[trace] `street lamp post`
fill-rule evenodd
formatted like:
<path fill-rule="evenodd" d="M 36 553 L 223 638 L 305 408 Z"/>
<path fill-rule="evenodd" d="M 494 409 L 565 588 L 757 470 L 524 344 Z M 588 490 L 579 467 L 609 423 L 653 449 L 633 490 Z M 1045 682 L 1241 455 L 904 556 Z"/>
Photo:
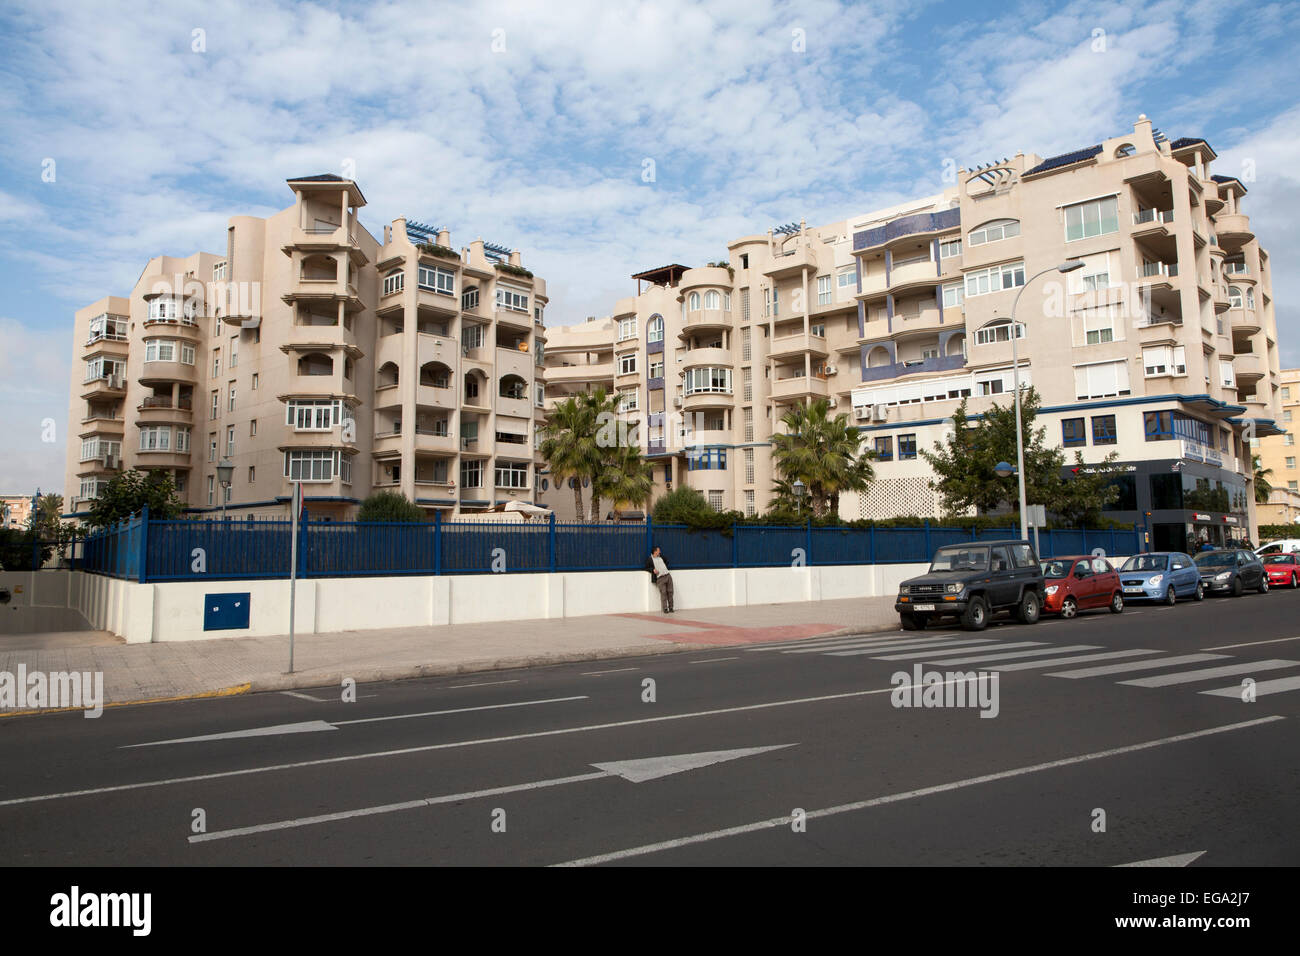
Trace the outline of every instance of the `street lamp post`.
<path fill-rule="evenodd" d="M 1018 326 L 1016 316 L 1018 303 L 1022 294 L 1035 279 L 1052 272 L 1068 273 L 1083 267 L 1084 262 L 1080 260 L 1069 260 L 1056 266 L 1041 271 L 1030 277 L 1018 291 L 1013 301 L 1010 334 L 1013 352 L 1013 380 L 1017 457 L 1017 470 L 1020 520 L 1020 536 L 1022 540 L 1028 540 L 1028 523 L 1024 468 L 1024 461 L 1018 355 Z"/>
<path fill-rule="evenodd" d="M 222 521 L 226 520 L 226 507 L 229 489 L 232 483 L 234 464 L 228 459 L 223 459 L 216 467 L 218 482 L 222 489 L 221 513 Z"/>
<path fill-rule="evenodd" d="M 797 507 L 797 515 L 801 517 L 801 507 L 803 498 L 806 490 L 806 486 L 800 479 L 796 479 L 792 486 L 796 497 Z"/>

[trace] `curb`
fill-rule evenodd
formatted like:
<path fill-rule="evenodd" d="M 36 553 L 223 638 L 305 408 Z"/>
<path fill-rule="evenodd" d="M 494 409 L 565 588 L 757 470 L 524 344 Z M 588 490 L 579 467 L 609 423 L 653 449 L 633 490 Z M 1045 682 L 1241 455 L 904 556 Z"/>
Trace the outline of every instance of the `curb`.
<path fill-rule="evenodd" d="M 104 709 L 138 705 L 226 697 L 250 693 L 251 683 L 246 682 L 241 684 L 207 691 L 198 692 L 191 694 L 108 702 L 102 705 Z M 85 712 L 88 708 L 80 707 L 49 708 L 31 709 L 19 711 L 0 711 L 0 719 L 11 717 L 32 716 L 71 712 Z"/>

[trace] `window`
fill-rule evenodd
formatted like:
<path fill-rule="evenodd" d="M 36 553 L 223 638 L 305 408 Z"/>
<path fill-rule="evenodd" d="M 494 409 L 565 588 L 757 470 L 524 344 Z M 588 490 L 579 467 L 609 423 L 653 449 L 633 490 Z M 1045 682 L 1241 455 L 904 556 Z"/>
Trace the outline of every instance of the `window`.
<path fill-rule="evenodd" d="M 1102 308 L 1084 310 L 1081 314 L 1083 337 L 1083 344 L 1088 345 L 1106 344 L 1116 340 L 1116 310 L 1112 305 Z M 1118 325 L 1120 332 L 1119 338 L 1123 339 L 1122 330 L 1122 325 Z"/>
<path fill-rule="evenodd" d="M 1243 300 L 1241 288 L 1234 286 L 1230 286 L 1228 292 L 1230 303 L 1230 307 L 1238 309 L 1243 308 Z"/>
<path fill-rule="evenodd" d="M 742 400 L 747 402 L 752 400 L 752 368 L 746 367 L 742 370 L 743 382 L 743 387 Z"/>
<path fill-rule="evenodd" d="M 171 431 L 170 426 L 146 426 L 140 428 L 139 451 L 166 451 L 170 449 Z"/>
<path fill-rule="evenodd" d="M 530 470 L 530 465 L 526 463 L 502 462 L 495 467 L 495 485 L 499 488 L 506 488 L 523 489 L 528 487 L 528 474 Z"/>
<path fill-rule="evenodd" d="M 1076 398 L 1081 399 L 1109 397 L 1130 394 L 1129 376 L 1127 363 L 1122 361 L 1075 366 Z"/>
<path fill-rule="evenodd" d="M 1065 230 L 1065 238 L 1066 242 L 1118 232 L 1117 198 L 1111 197 L 1064 207 Z"/>
<path fill-rule="evenodd" d="M 744 441 L 754 441 L 754 413 L 752 407 L 744 407 L 743 412 Z M 747 382 L 745 387 L 750 388 L 749 383 Z"/>
<path fill-rule="evenodd" d="M 461 335 L 461 343 L 463 349 L 471 350 L 481 348 L 484 343 L 484 326 L 477 324 L 467 324 L 462 328 Z"/>
<path fill-rule="evenodd" d="M 1296 466 L 1296 458 L 1293 456 L 1285 458 L 1285 467 L 1288 469 L 1294 469 Z"/>
<path fill-rule="evenodd" d="M 702 392 L 723 393 L 728 394 L 732 392 L 731 368 L 705 368 L 687 369 L 685 377 L 685 394 L 689 395 Z"/>
<path fill-rule="evenodd" d="M 399 267 L 388 272 L 383 279 L 382 290 L 382 295 L 385 296 L 399 292 L 404 288 L 404 273 Z"/>
<path fill-rule="evenodd" d="M 697 292 L 693 292 L 688 295 L 687 306 L 688 311 L 698 311 L 701 307 L 701 295 Z"/>
<path fill-rule="evenodd" d="M 831 276 L 817 276 L 817 283 L 818 305 L 828 305 L 832 303 L 833 290 L 832 292 Z"/>
<path fill-rule="evenodd" d="M 647 341 L 651 343 L 658 342 L 662 342 L 664 338 L 664 321 L 662 316 L 658 315 L 654 315 L 649 320 L 647 324 Z"/>
<path fill-rule="evenodd" d="M 725 448 L 711 448 L 691 449 L 687 450 L 687 465 L 688 471 L 701 470 L 727 470 L 727 453 Z"/>
<path fill-rule="evenodd" d="M 175 439 L 175 450 L 180 453 L 188 453 L 190 450 L 190 429 L 186 427 L 177 427 Z"/>
<path fill-rule="evenodd" d="M 207 479 L 207 504 L 211 507 L 214 503 L 215 476 L 209 475 Z"/>
<path fill-rule="evenodd" d="M 705 309 L 716 310 L 721 308 L 721 298 L 718 292 L 710 290 L 704 294 L 703 303 Z"/>
<path fill-rule="evenodd" d="M 975 341 L 977 345 L 991 344 L 995 342 L 1007 342 L 1011 340 L 1009 320 L 996 320 L 977 330 L 975 334 Z M 1016 336 L 1019 340 L 1025 338 L 1025 327 L 1023 323 L 1017 323 Z"/>
<path fill-rule="evenodd" d="M 327 431 L 333 427 L 342 424 L 345 418 L 350 417 L 350 409 L 339 399 L 306 400 L 302 399 L 291 399 L 286 402 L 286 425 L 296 431 Z"/>
<path fill-rule="evenodd" d="M 253 373 L 251 379 L 251 390 L 258 390 L 259 381 L 259 377 L 258 373 Z"/>
<path fill-rule="evenodd" d="M 1247 308 L 1253 309 L 1256 307 L 1255 302 L 1255 292 L 1253 287 L 1247 287 L 1246 292 L 1246 304 Z"/>
<path fill-rule="evenodd" d="M 915 460 L 917 457 L 916 440 L 916 433 L 898 435 L 898 460 Z"/>
<path fill-rule="evenodd" d="M 965 274 L 965 294 L 968 298 L 1023 286 L 1025 282 L 1024 262 L 1017 262 L 1000 265 Z"/>
<path fill-rule="evenodd" d="M 747 489 L 744 493 L 745 513 L 747 517 L 752 517 L 756 515 L 755 491 Z"/>
<path fill-rule="evenodd" d="M 455 273 L 445 269 L 420 264 L 418 268 L 418 284 L 419 288 L 433 291 L 437 293 L 449 296 L 455 296 Z"/>
<path fill-rule="evenodd" d="M 1300 490 L 1300 483 L 1295 480 L 1290 480 L 1287 484 L 1288 490 L 1294 492 Z"/>
<path fill-rule="evenodd" d="M 1171 411 L 1161 411 L 1144 413 L 1144 433 L 1146 441 L 1154 441 L 1172 439 L 1174 435 Z"/>
<path fill-rule="evenodd" d="M 740 289 L 742 318 L 742 322 L 746 322 L 750 321 L 750 296 L 748 288 Z"/>
<path fill-rule="evenodd" d="M 255 466 L 248 466 L 248 482 L 251 486 L 255 481 Z"/>
<path fill-rule="evenodd" d="M 145 362 L 171 362 L 176 361 L 176 341 L 163 339 L 145 339 Z"/>
<path fill-rule="evenodd" d="M 637 334 L 637 320 L 635 316 L 630 316 L 619 319 L 618 324 L 618 341 L 623 341 L 635 338 Z"/>
<path fill-rule="evenodd" d="M 744 451 L 744 458 L 745 482 L 752 484 L 755 480 L 755 457 L 753 448 L 746 448 Z"/>
<path fill-rule="evenodd" d="M 636 388 L 618 389 L 618 396 L 620 401 L 619 408 L 620 412 L 634 411 L 638 409 L 639 405 L 639 390 Z"/>
<path fill-rule="evenodd" d="M 779 317 L 779 290 L 776 288 L 772 288 L 772 317 Z"/>
<path fill-rule="evenodd" d="M 742 331 L 742 361 L 752 361 L 751 329 L 745 327 Z"/>
<path fill-rule="evenodd" d="M 724 507 L 724 493 L 720 490 L 710 490 L 708 494 L 709 505 L 714 511 L 721 512 Z"/>
<path fill-rule="evenodd" d="M 235 444 L 235 426 L 228 426 L 227 430 L 226 456 L 228 458 L 233 457 Z"/>
<path fill-rule="evenodd" d="M 1185 350 L 1183 346 L 1170 347 L 1166 346 L 1150 348 L 1143 348 L 1142 353 L 1145 377 L 1169 375 L 1176 376 L 1186 375 Z"/>
<path fill-rule="evenodd" d="M 837 286 L 841 289 L 852 286 L 856 286 L 856 266 L 847 266 L 840 269 L 837 274 Z"/>
<path fill-rule="evenodd" d="M 229 383 L 228 411 L 233 412 L 236 406 L 236 386 L 234 382 Z"/>
<path fill-rule="evenodd" d="M 334 476 L 341 469 L 340 452 L 324 450 L 299 450 L 285 452 L 285 476 L 293 481 L 312 482 L 325 482 L 332 481 Z M 344 458 L 343 462 L 347 463 L 350 479 L 350 459 Z"/>
<path fill-rule="evenodd" d="M 1085 422 L 1083 418 L 1062 419 L 1063 443 L 1066 447 L 1082 446 L 1087 444 L 1087 439 L 1085 427 Z"/>
<path fill-rule="evenodd" d="M 460 475 L 462 488 L 481 488 L 483 479 L 483 461 L 479 459 L 461 461 Z"/>
<path fill-rule="evenodd" d="M 1294 439 L 1294 434 L 1289 432 L 1284 435 L 1284 446 L 1292 446 L 1295 444 Z"/>
<path fill-rule="evenodd" d="M 1113 415 L 1093 416 L 1092 421 L 1093 445 L 1109 445 L 1117 443 L 1116 430 L 1116 417 Z"/>
<path fill-rule="evenodd" d="M 544 383 L 535 383 L 535 405 L 539 408 L 544 407 Z"/>
<path fill-rule="evenodd" d="M 1285 409 L 1283 412 L 1283 421 L 1289 424 L 1292 420 L 1292 411 L 1289 409 Z"/>
<path fill-rule="evenodd" d="M 963 292 L 963 284 L 959 282 L 946 284 L 942 288 L 942 303 L 944 308 L 953 308 L 960 307 L 963 303 L 964 299 Z"/>
<path fill-rule="evenodd" d="M 216 462 L 217 442 L 216 433 L 209 433 L 209 441 L 208 462 Z"/>
<path fill-rule="evenodd" d="M 214 389 L 211 393 L 211 412 L 210 416 L 211 420 L 217 419 L 219 412 L 219 391 Z"/>
<path fill-rule="evenodd" d="M 228 355 L 228 367 L 233 368 L 237 367 L 238 361 L 237 357 L 238 335 L 230 337 L 230 343 Z"/>
<path fill-rule="evenodd" d="M 1010 238 L 1020 235 L 1020 223 L 1015 220 L 1004 219 L 990 222 L 972 231 L 969 236 L 969 243 L 973 246 Z"/>
<path fill-rule="evenodd" d="M 498 282 L 495 294 L 496 308 L 504 310 L 528 313 L 529 309 L 529 302 L 528 289 Z"/>
<path fill-rule="evenodd" d="M 217 377 L 220 373 L 220 349 L 212 349 L 212 376 Z"/>
<path fill-rule="evenodd" d="M 1234 370 L 1231 360 L 1219 360 L 1220 373 L 1222 385 L 1229 388 L 1235 387 L 1235 379 Z"/>
<path fill-rule="evenodd" d="M 1289 387 L 1283 386 L 1281 389 L 1281 397 L 1284 399 L 1291 399 L 1291 391 Z"/>
<path fill-rule="evenodd" d="M 664 363 L 663 359 L 652 360 L 649 363 L 648 377 L 651 379 L 662 379 L 664 376 Z"/>
<path fill-rule="evenodd" d="M 196 362 L 196 349 L 194 345 L 187 343 L 182 343 L 180 349 L 180 357 L 182 364 L 194 366 Z"/>
<path fill-rule="evenodd" d="M 213 264 L 213 281 L 221 281 L 225 279 L 227 274 L 227 262 L 224 261 Z"/>
<path fill-rule="evenodd" d="M 940 259 L 958 256 L 961 254 L 961 239 L 954 239 L 939 242 L 939 255 Z M 1018 224 L 1016 224 L 1017 231 L 1018 233 Z"/>
<path fill-rule="evenodd" d="M 637 370 L 637 353 L 634 352 L 619 356 L 619 374 L 634 374 Z"/>
<path fill-rule="evenodd" d="M 810 334 L 814 336 L 825 337 L 825 327 L 824 323 L 810 324 Z"/>
<path fill-rule="evenodd" d="M 255 437 L 257 433 L 257 419 L 251 419 L 249 423 L 250 427 L 249 432 L 250 437 Z"/>
<path fill-rule="evenodd" d="M 462 310 L 467 311 L 471 311 L 477 309 L 479 302 L 479 291 L 478 287 L 471 287 L 462 292 Z"/>
<path fill-rule="evenodd" d="M 882 461 L 893 461 L 893 440 L 891 436 L 882 436 L 874 439 L 874 449 L 876 459 Z"/>

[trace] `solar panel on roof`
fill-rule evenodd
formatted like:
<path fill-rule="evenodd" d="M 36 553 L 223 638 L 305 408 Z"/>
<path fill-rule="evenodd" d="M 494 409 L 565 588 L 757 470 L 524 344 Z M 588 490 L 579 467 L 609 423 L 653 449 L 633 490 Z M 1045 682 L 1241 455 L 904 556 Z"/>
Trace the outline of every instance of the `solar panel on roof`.
<path fill-rule="evenodd" d="M 1026 175 L 1042 172 L 1090 159 L 1101 152 L 1103 146 L 1099 144 L 1088 148 L 1078 150 L 1047 159 L 1038 165 L 1027 171 Z"/>

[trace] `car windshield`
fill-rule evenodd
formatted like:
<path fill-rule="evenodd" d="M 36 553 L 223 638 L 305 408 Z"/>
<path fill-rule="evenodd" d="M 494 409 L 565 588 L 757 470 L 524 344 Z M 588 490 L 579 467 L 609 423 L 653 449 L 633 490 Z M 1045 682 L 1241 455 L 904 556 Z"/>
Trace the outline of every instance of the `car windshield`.
<path fill-rule="evenodd" d="M 1197 556 L 1195 560 L 1198 565 L 1204 567 L 1230 566 L 1236 564 L 1236 552 L 1228 551 L 1220 552 L 1206 552 Z"/>
<path fill-rule="evenodd" d="M 1270 564 L 1296 564 L 1296 556 L 1292 554 L 1273 554 L 1266 557 L 1265 561 Z"/>
<path fill-rule="evenodd" d="M 1163 571 L 1167 568 L 1168 559 L 1167 555 L 1151 554 L 1131 556 L 1120 569 L 1125 572 L 1134 572 Z"/>
<path fill-rule="evenodd" d="M 1051 560 L 1041 562 L 1043 574 L 1046 578 L 1059 579 L 1068 576 L 1073 565 L 1073 561 L 1067 560 Z"/>
<path fill-rule="evenodd" d="M 950 571 L 983 571 L 989 568 L 989 549 L 984 547 L 955 546 L 940 548 L 936 553 L 929 570 L 933 572 Z"/>

